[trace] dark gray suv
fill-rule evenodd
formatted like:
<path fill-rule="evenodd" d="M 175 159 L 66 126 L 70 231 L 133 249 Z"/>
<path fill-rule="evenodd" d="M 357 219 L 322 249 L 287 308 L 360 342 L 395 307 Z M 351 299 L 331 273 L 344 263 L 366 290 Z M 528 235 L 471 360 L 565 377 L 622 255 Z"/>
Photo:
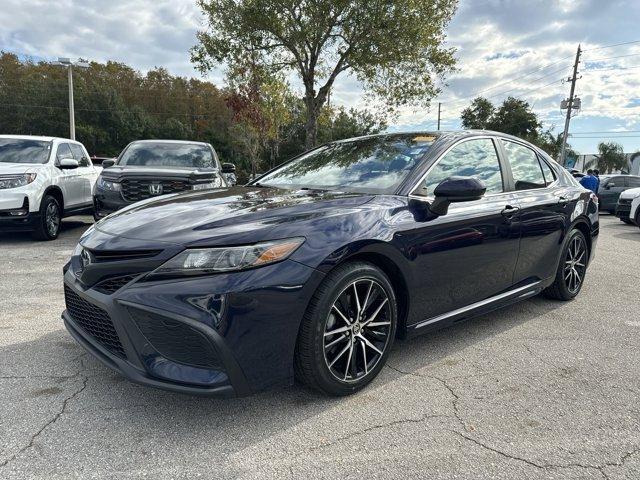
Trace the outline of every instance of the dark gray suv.
<path fill-rule="evenodd" d="M 612 214 L 615 214 L 616 206 L 619 197 L 622 192 L 627 189 L 640 187 L 640 176 L 619 174 L 615 175 L 601 175 L 600 178 L 601 182 L 598 191 L 599 207 L 601 211 L 607 211 Z"/>

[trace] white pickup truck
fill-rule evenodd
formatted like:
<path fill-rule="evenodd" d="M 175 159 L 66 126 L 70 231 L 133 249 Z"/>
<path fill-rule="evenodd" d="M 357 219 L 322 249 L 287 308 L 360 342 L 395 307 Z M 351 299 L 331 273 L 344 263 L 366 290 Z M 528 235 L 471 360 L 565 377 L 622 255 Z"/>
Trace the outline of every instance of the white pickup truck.
<path fill-rule="evenodd" d="M 79 142 L 63 138 L 34 136 L 0 135 L 0 231 L 32 231 L 37 239 L 52 240 L 58 236 L 62 217 L 93 212 L 92 192 L 99 173 L 98 169 L 93 165 L 84 146 Z"/>

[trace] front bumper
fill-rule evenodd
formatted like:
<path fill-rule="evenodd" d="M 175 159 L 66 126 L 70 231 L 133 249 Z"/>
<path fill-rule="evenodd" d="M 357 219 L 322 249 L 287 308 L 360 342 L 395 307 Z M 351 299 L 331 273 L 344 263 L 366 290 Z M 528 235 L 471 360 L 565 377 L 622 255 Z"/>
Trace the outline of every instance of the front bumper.
<path fill-rule="evenodd" d="M 37 211 L 33 212 L 29 212 L 29 201 L 27 197 L 22 197 L 22 203 L 18 205 L 14 204 L 12 208 L 4 209 L 0 209 L 0 231 L 26 231 L 33 230 L 37 225 L 40 220 L 40 213 Z"/>
<path fill-rule="evenodd" d="M 93 197 L 94 211 L 97 218 L 102 218 L 129 205 L 133 203 L 125 200 L 122 196 L 121 192 L 116 192 L 97 189 Z"/>
<path fill-rule="evenodd" d="M 615 214 L 618 218 L 627 220 L 630 218 L 630 214 L 631 206 L 630 204 L 617 204 L 616 207 Z"/>
<path fill-rule="evenodd" d="M 119 372 L 134 382 L 177 392 L 221 396 L 242 396 L 277 385 L 292 383 L 294 350 L 300 321 L 309 299 L 323 276 L 318 271 L 288 259 L 278 264 L 247 271 L 188 279 L 139 283 L 135 280 L 111 294 L 102 293 L 94 287 L 85 288 L 68 264 L 65 268 L 64 281 L 68 308 L 61 314 L 67 330 L 90 353 L 107 366 Z M 91 324 L 106 313 L 121 345 L 114 347 L 113 338 L 103 326 Z M 78 301 L 75 296 L 81 300 L 80 305 L 91 314 L 86 317 L 73 303 Z"/>

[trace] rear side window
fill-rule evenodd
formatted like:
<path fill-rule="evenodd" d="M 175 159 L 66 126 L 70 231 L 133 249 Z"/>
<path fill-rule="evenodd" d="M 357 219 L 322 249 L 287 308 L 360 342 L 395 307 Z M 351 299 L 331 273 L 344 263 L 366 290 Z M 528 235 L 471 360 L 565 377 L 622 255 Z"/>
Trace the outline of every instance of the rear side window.
<path fill-rule="evenodd" d="M 635 188 L 640 187 L 640 177 L 628 177 L 627 180 L 627 186 L 629 186 L 631 188 Z"/>
<path fill-rule="evenodd" d="M 501 140 L 504 146 L 509 163 L 511 168 L 516 190 L 525 190 L 546 187 L 546 182 L 538 158 L 534 151 L 522 145 L 506 140 Z"/>
<path fill-rule="evenodd" d="M 431 170 L 415 194 L 426 196 L 433 196 L 435 188 L 444 180 L 453 176 L 468 176 L 477 178 L 485 183 L 487 193 L 497 193 L 503 191 L 503 180 L 498 158 L 493 141 L 489 139 L 477 139 L 465 141 L 456 145 L 443 156 Z"/>
<path fill-rule="evenodd" d="M 547 186 L 554 182 L 556 178 L 555 174 L 551 168 L 544 160 L 539 158 L 539 161 L 542 168 L 545 181 L 545 182 Z"/>
<path fill-rule="evenodd" d="M 62 143 L 58 145 L 56 156 L 57 160 L 68 159 L 72 159 L 74 158 L 70 149 L 69 144 L 65 143 Z"/>
<path fill-rule="evenodd" d="M 82 147 L 77 144 L 69 144 L 74 157 L 79 163 L 79 166 L 84 167 L 90 165 L 89 160 L 85 154 Z"/>

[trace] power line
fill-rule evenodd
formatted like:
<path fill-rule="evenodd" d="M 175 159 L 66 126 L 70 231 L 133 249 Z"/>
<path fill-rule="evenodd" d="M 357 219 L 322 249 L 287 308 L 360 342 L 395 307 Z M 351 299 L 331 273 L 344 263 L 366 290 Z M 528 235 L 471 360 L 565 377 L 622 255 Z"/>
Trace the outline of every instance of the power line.
<path fill-rule="evenodd" d="M 631 44 L 640 43 L 640 40 L 635 40 L 633 41 L 632 41 L 617 43 L 589 49 L 583 50 L 584 51 L 593 51 L 600 50 L 613 47 L 627 45 Z"/>
<path fill-rule="evenodd" d="M 595 62 L 613 59 L 629 57 L 636 56 L 640 55 L 640 53 L 631 53 L 633 54 L 629 54 L 614 56 L 607 57 L 592 59 L 588 59 L 585 61 L 591 62 Z"/>

